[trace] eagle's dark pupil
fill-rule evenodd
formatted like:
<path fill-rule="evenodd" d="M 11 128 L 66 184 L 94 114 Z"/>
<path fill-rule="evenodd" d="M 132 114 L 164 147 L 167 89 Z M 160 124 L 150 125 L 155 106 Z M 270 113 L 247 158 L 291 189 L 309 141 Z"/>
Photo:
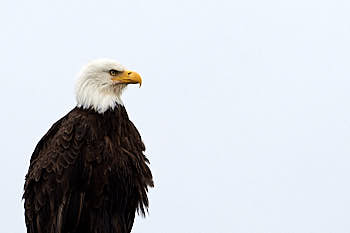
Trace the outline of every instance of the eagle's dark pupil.
<path fill-rule="evenodd" d="M 116 76 L 118 72 L 117 70 L 110 70 L 109 72 L 112 76 Z"/>

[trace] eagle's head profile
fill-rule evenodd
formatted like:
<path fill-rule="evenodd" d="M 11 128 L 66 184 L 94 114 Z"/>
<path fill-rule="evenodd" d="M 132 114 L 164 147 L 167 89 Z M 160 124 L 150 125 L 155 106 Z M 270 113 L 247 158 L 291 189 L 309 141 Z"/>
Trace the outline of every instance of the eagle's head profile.
<path fill-rule="evenodd" d="M 99 113 L 102 113 L 109 109 L 114 109 L 117 104 L 123 105 L 121 98 L 122 91 L 129 84 L 134 84 L 138 83 L 141 87 L 142 80 L 138 73 L 125 69 L 125 67 L 116 61 L 109 59 L 98 59 L 92 61 L 82 68 L 82 69 L 78 76 L 75 90 L 76 94 L 77 106 L 86 109 L 93 109 Z"/>

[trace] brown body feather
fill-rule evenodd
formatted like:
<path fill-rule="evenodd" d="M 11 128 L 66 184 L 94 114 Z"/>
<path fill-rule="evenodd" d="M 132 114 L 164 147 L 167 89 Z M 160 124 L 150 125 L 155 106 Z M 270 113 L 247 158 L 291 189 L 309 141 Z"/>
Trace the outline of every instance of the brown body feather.
<path fill-rule="evenodd" d="M 24 189 L 25 209 L 25 217 L 28 233 L 126 233 L 131 231 L 136 209 L 143 215 L 148 207 L 147 186 L 153 186 L 152 175 L 148 165 L 148 160 L 143 153 L 145 147 L 137 130 L 129 119 L 124 107 L 119 105 L 113 110 L 109 110 L 101 115 L 91 110 L 76 108 L 54 124 L 44 137 L 38 143 L 32 155 Z"/>

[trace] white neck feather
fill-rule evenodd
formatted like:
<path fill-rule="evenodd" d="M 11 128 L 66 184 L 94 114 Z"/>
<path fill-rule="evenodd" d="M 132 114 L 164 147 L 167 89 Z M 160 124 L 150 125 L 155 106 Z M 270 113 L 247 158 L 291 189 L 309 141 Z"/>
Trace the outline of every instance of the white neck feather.
<path fill-rule="evenodd" d="M 108 84 L 102 85 L 102 86 L 93 80 L 89 79 L 78 80 L 76 87 L 76 94 L 77 106 L 86 109 L 92 109 L 99 113 L 103 113 L 109 109 L 114 109 L 117 104 L 123 105 L 123 103 L 120 96 L 121 96 L 122 91 L 125 87 L 125 85 L 119 85 L 111 86 Z"/>

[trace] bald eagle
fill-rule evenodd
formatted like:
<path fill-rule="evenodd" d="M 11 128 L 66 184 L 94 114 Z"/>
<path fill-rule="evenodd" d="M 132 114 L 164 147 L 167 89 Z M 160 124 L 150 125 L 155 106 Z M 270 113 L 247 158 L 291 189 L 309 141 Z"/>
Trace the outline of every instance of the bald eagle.
<path fill-rule="evenodd" d="M 77 106 L 53 125 L 38 143 L 31 157 L 29 169 L 25 179 L 24 194 L 25 221 L 28 233 L 126 233 L 131 231 L 136 211 L 143 215 L 148 208 L 148 187 L 153 187 L 152 175 L 148 165 L 149 161 L 144 154 L 145 147 L 135 126 L 129 119 L 121 98 L 122 92 L 128 84 L 141 84 L 141 78 L 138 73 L 127 70 L 120 64 L 113 60 L 105 59 L 99 59 L 91 62 L 84 67 L 78 77 L 75 90 L 76 94 Z"/>

